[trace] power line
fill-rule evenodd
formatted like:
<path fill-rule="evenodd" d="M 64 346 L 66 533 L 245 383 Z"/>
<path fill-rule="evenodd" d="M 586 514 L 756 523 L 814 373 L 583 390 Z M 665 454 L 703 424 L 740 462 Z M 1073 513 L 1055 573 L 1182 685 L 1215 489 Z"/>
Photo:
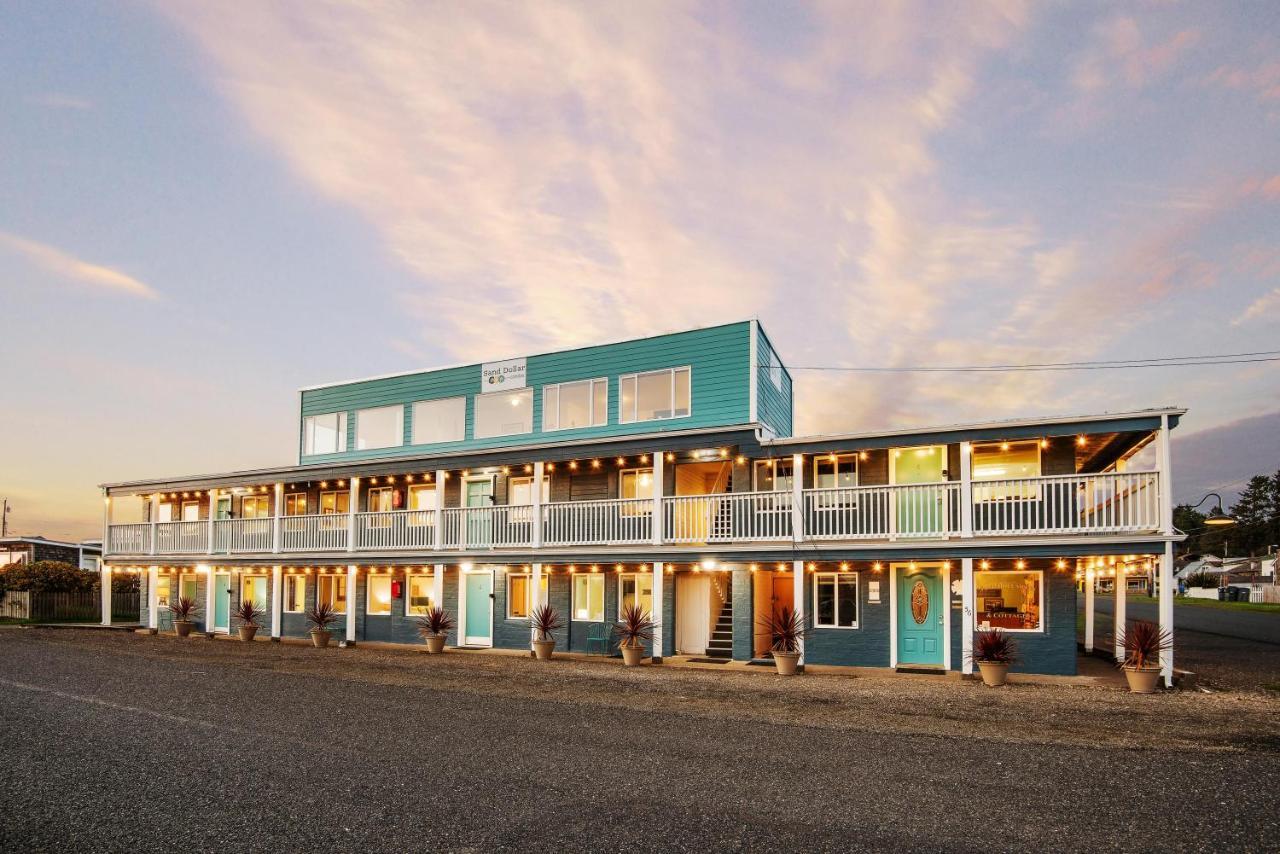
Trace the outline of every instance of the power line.
<path fill-rule="evenodd" d="M 1255 363 L 1280 361 L 1280 351 L 1255 351 L 1255 352 L 1091 361 L 1082 361 L 1047 363 L 1022 363 L 950 366 L 896 366 L 890 367 L 844 366 L 786 366 L 790 371 L 814 371 L 884 373 L 938 372 L 942 373 L 965 372 L 1024 372 L 1105 370 Z M 768 364 L 761 364 L 760 368 L 770 368 Z"/>

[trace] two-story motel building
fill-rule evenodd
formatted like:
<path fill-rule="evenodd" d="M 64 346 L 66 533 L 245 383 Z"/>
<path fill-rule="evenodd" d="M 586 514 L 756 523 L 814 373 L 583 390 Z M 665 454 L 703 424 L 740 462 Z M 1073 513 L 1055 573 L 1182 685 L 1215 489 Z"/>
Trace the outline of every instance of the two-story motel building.
<path fill-rule="evenodd" d="M 319 597 L 345 614 L 345 639 L 417 644 L 416 617 L 438 602 L 458 618 L 450 644 L 469 647 L 528 648 L 530 610 L 547 600 L 568 619 L 557 646 L 574 651 L 612 652 L 609 629 L 623 604 L 639 600 L 660 622 L 652 656 L 767 660 L 770 642 L 762 620 L 782 607 L 800 609 L 812 629 L 802 651 L 806 663 L 964 671 L 974 628 L 998 627 L 1017 634 L 1023 671 L 1070 675 L 1076 670 L 1076 579 L 1159 567 L 1162 624 L 1172 627 L 1172 526 L 1168 434 L 1184 411 L 1174 408 L 875 432 L 793 437 L 792 377 L 756 320 L 609 344 L 305 388 L 299 393 L 298 464 L 278 468 L 105 484 L 105 570 L 143 574 L 142 620 L 157 628 L 170 596 L 195 599 L 206 632 L 227 632 L 240 599 L 251 595 L 269 615 L 271 638 L 306 636 L 305 612 Z M 1092 584 L 1084 584 L 1089 621 L 1086 644 L 1092 644 Z"/>

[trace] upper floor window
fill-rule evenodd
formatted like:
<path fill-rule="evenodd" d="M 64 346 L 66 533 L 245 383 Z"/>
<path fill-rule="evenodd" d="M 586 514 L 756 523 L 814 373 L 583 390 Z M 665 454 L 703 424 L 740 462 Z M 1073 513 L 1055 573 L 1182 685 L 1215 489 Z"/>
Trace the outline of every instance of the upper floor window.
<path fill-rule="evenodd" d="M 269 500 L 267 496 L 245 496 L 242 500 L 242 508 L 241 516 L 248 519 L 257 518 L 264 518 L 271 515 L 270 511 Z"/>
<path fill-rule="evenodd" d="M 393 489 L 389 487 L 371 488 L 367 494 L 367 512 L 388 512 L 393 510 Z"/>
<path fill-rule="evenodd" d="M 394 405 L 358 410 L 356 414 L 356 450 L 363 450 L 393 447 L 403 445 L 403 426 L 404 406 Z"/>
<path fill-rule="evenodd" d="M 465 438 L 466 397 L 454 397 L 435 400 L 421 401 L 414 403 L 412 413 L 412 441 L 414 445 L 461 441 Z"/>
<path fill-rule="evenodd" d="M 758 492 L 781 491 L 791 491 L 793 482 L 793 461 L 789 458 L 757 460 L 754 466 L 754 489 Z"/>
<path fill-rule="evenodd" d="M 768 376 L 772 384 L 780 391 L 782 391 L 783 380 L 782 367 L 781 363 L 776 353 L 771 348 L 768 348 L 767 361 Z"/>
<path fill-rule="evenodd" d="M 619 422 L 627 423 L 666 419 L 689 416 L 691 411 L 691 368 L 684 367 L 620 376 L 619 381 Z"/>
<path fill-rule="evenodd" d="M 1039 485 L 1033 482 L 1009 483 L 1010 480 L 1039 477 L 1041 472 L 1040 445 L 1038 441 L 1017 442 L 974 445 L 972 451 L 972 479 L 976 482 L 989 482 L 974 486 L 974 500 L 980 502 L 1006 500 L 1031 500 L 1039 498 Z"/>
<path fill-rule="evenodd" d="M 856 454 L 838 455 L 831 454 L 814 458 L 814 486 L 818 489 L 826 489 L 850 487 L 857 486 L 857 464 L 858 458 Z"/>
<path fill-rule="evenodd" d="M 608 379 L 601 378 L 543 386 L 543 430 L 548 431 L 606 425 L 608 421 Z"/>
<path fill-rule="evenodd" d="M 474 397 L 474 437 L 478 439 L 530 433 L 533 428 L 532 416 L 533 390 L 527 388 L 506 392 L 481 394 Z"/>
<path fill-rule="evenodd" d="M 349 512 L 349 491 L 327 491 L 320 494 L 320 514 L 345 514 Z"/>
<path fill-rule="evenodd" d="M 308 508 L 307 493 L 290 493 L 285 496 L 285 515 L 289 516 L 306 515 Z"/>
<path fill-rule="evenodd" d="M 304 445 L 303 454 L 308 455 L 346 452 L 347 447 L 347 412 L 336 412 L 322 415 L 306 416 L 304 420 Z"/>
<path fill-rule="evenodd" d="M 650 467 L 643 469 L 629 469 L 621 471 L 619 477 L 619 497 L 623 499 L 652 498 L 653 471 Z"/>

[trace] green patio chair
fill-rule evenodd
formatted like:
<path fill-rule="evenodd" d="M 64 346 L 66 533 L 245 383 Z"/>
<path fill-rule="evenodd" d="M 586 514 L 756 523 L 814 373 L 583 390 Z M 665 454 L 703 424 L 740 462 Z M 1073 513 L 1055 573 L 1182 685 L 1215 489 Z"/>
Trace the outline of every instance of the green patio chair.
<path fill-rule="evenodd" d="M 591 655 L 594 649 L 597 645 L 600 647 L 599 654 L 607 656 L 610 652 L 610 647 L 611 635 L 609 627 L 607 623 L 592 623 L 588 629 L 587 642 L 587 653 Z"/>

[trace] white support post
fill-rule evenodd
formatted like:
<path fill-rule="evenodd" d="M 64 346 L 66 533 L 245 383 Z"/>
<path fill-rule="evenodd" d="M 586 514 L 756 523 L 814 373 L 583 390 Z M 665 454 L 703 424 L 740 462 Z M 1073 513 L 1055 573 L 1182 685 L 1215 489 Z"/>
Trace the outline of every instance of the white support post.
<path fill-rule="evenodd" d="M 653 504 L 651 513 L 652 527 L 652 545 L 657 546 L 662 545 L 664 538 L 664 523 L 665 519 L 663 498 L 664 494 L 665 468 L 665 453 L 661 451 L 655 451 L 652 456 L 653 461 L 652 478 L 652 498 Z"/>
<path fill-rule="evenodd" d="M 803 490 L 804 476 L 804 454 L 792 454 L 792 516 L 793 542 L 798 543 L 803 541 L 805 536 L 804 525 Z"/>
<path fill-rule="evenodd" d="M 112 568 L 104 563 L 100 571 L 101 609 L 101 625 L 110 625 L 112 621 Z"/>
<path fill-rule="evenodd" d="M 1172 541 L 1166 541 L 1164 551 L 1160 559 L 1159 610 L 1159 625 L 1172 639 L 1174 628 L 1174 549 Z M 1166 687 L 1173 687 L 1174 650 L 1172 645 L 1161 659 L 1161 676 Z"/>
<path fill-rule="evenodd" d="M 448 474 L 446 470 L 437 470 L 435 476 L 435 532 L 433 550 L 441 550 L 445 547 L 446 529 L 444 510 L 445 506 L 445 491 Z M 437 564 L 437 586 L 442 583 L 443 565 Z M 442 608 L 442 600 L 437 599 L 436 605 Z"/>
<path fill-rule="evenodd" d="M 434 564 L 434 572 L 432 598 L 433 607 L 438 607 L 443 608 L 445 564 Z"/>
<path fill-rule="evenodd" d="M 214 624 L 215 604 L 215 567 L 211 565 L 207 567 L 208 571 L 206 582 L 206 604 L 204 610 L 205 621 L 204 619 L 205 632 L 211 635 L 215 629 Z"/>
<path fill-rule="evenodd" d="M 1127 622 L 1126 605 L 1127 582 L 1126 565 L 1118 562 L 1114 571 L 1114 628 L 1113 636 L 1114 644 L 1114 654 L 1117 662 L 1122 662 L 1125 656 L 1123 638 Z"/>
<path fill-rule="evenodd" d="M 272 553 L 279 553 L 281 549 L 282 525 L 282 518 L 284 510 L 284 483 L 276 483 L 274 486 L 274 499 L 273 538 Z"/>
<path fill-rule="evenodd" d="M 1159 492 L 1161 501 L 1162 527 L 1166 536 L 1174 535 L 1171 465 L 1170 432 L 1168 415 L 1164 413 L 1161 417 L 1161 427 L 1159 431 L 1157 453 L 1158 451 Z"/>
<path fill-rule="evenodd" d="M 209 502 L 209 510 L 207 554 L 213 555 L 215 546 L 215 530 L 217 515 L 218 490 L 214 489 L 208 490 Z"/>
<path fill-rule="evenodd" d="M 973 538 L 973 499 L 972 476 L 972 444 L 966 441 L 960 443 L 960 472 L 961 500 L 960 516 L 961 524 L 961 537 L 966 538 Z M 967 663 L 965 673 L 971 673 L 973 668 Z"/>
<path fill-rule="evenodd" d="M 357 564 L 350 564 L 347 569 L 346 638 L 348 646 L 353 646 L 356 641 L 356 616 L 359 603 L 357 592 L 358 572 Z"/>
<path fill-rule="evenodd" d="M 277 641 L 281 638 L 282 631 L 282 567 L 277 565 L 272 567 L 271 606 L 271 639 Z"/>
<path fill-rule="evenodd" d="M 541 592 L 541 584 L 543 576 L 542 567 L 542 563 L 533 563 L 531 569 L 532 569 L 531 580 L 532 586 L 531 599 L 532 607 L 531 611 L 535 611 L 544 604 Z M 531 627 L 531 641 L 535 641 L 539 640 L 537 630 Z M 535 468 L 535 477 L 537 473 L 537 468 Z M 531 646 L 531 656 L 533 653 Z"/>
<path fill-rule="evenodd" d="M 1090 653 L 1094 650 L 1095 618 L 1095 602 L 1096 574 L 1092 562 L 1085 569 L 1085 620 L 1084 649 L 1086 653 Z"/>
<path fill-rule="evenodd" d="M 102 554 L 104 557 L 112 552 L 110 537 L 110 533 L 112 513 L 112 500 L 104 488 L 103 533 L 102 544 L 103 542 Z"/>
<path fill-rule="evenodd" d="M 159 499 L 160 497 L 159 493 L 153 493 L 151 497 L 149 515 L 150 528 L 149 531 L 149 547 L 147 551 L 148 554 L 155 554 L 157 540 L 156 533 L 158 518 Z"/>
<path fill-rule="evenodd" d="M 147 580 L 148 628 L 153 630 L 158 628 L 158 609 L 159 605 L 158 588 L 159 569 L 156 565 L 148 568 Z"/>
<path fill-rule="evenodd" d="M 793 586 L 794 612 L 803 625 L 806 621 L 805 594 L 805 565 L 803 561 L 797 560 L 793 562 Z M 797 662 L 798 666 L 803 666 L 805 662 L 803 635 L 797 641 L 797 645 L 800 656 Z"/>
<path fill-rule="evenodd" d="M 663 638 L 664 627 L 662 617 L 664 604 L 663 591 L 664 564 L 660 562 L 653 563 L 652 618 L 657 624 L 652 645 L 652 663 L 661 663 L 664 655 Z"/>
<path fill-rule="evenodd" d="M 533 465 L 533 481 L 531 485 L 531 517 L 532 521 L 531 536 L 531 547 L 536 549 L 542 546 L 543 523 L 542 502 L 542 485 L 544 477 L 544 462 L 536 461 Z"/>
<path fill-rule="evenodd" d="M 966 557 L 961 559 L 962 603 L 961 645 L 963 674 L 970 676 L 973 672 L 973 662 L 972 658 L 975 621 L 975 607 L 973 558 Z M 965 457 L 967 443 L 963 443 L 961 451 L 962 461 Z"/>
<path fill-rule="evenodd" d="M 356 515 L 358 508 L 360 477 L 352 477 L 349 481 L 349 508 L 347 530 L 347 552 L 355 551 L 356 543 Z M 353 627 L 348 631 L 354 631 Z"/>

